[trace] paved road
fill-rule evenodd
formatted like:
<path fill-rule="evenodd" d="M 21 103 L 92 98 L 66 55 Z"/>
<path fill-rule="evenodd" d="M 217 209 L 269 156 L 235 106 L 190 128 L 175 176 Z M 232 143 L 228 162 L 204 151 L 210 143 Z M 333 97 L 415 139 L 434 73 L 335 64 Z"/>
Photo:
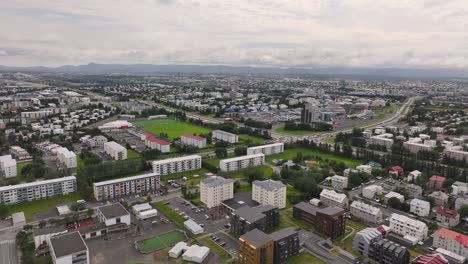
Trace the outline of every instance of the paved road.
<path fill-rule="evenodd" d="M 3 240 L 1 241 L 0 242 L 0 263 L 10 264 L 14 264 L 18 263 L 17 259 L 18 259 L 16 246 L 15 241 L 16 240 Z"/>

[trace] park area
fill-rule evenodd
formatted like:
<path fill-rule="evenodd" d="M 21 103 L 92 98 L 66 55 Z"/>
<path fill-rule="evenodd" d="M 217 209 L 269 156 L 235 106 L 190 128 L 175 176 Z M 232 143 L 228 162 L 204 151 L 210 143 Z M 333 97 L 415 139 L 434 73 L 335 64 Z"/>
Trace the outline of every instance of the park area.
<path fill-rule="evenodd" d="M 142 127 L 145 131 L 150 132 L 158 136 L 162 133 L 166 133 L 171 140 L 179 137 L 183 134 L 205 134 L 210 132 L 210 130 L 206 128 L 175 120 L 171 119 L 161 119 L 157 120 L 148 120 L 132 122 L 134 126 Z"/>
<path fill-rule="evenodd" d="M 342 162 L 349 168 L 353 168 L 363 163 L 358 160 L 337 156 L 332 154 L 333 153 L 327 154 L 329 153 L 323 153 L 317 150 L 308 149 L 304 148 L 289 148 L 291 149 L 286 149 L 283 153 L 275 155 L 267 156 L 266 161 L 271 163 L 275 159 L 293 160 L 295 156 L 296 158 L 297 153 L 301 152 L 304 157 L 312 156 L 316 159 L 318 156 L 323 161 L 327 160 L 332 161 L 338 162 Z"/>
<path fill-rule="evenodd" d="M 176 243 L 187 240 L 187 236 L 182 232 L 178 230 L 175 230 L 162 234 L 143 240 L 137 241 L 136 246 L 137 250 L 145 254 L 151 253 L 155 251 L 163 249 L 176 244 Z"/>

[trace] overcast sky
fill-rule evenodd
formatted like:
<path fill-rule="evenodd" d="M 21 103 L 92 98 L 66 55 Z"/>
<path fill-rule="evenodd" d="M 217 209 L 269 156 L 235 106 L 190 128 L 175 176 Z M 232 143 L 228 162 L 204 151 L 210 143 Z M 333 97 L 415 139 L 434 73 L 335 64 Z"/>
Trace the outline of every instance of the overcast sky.
<path fill-rule="evenodd" d="M 464 68 L 468 66 L 468 0 L 462 0 L 298 0 L 59 0 L 0 0 L 0 65 L 20 66 L 80 64 L 94 63 L 211 64 L 265 66 L 348 66 L 371 67 L 439 68 Z"/>

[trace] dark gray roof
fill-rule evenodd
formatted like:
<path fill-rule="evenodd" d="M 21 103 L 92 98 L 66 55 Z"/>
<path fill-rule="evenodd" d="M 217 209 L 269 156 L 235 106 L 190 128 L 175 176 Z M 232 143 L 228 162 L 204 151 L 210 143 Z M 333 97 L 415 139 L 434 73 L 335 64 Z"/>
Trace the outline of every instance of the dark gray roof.
<path fill-rule="evenodd" d="M 253 245 L 256 247 L 260 247 L 264 245 L 268 242 L 272 240 L 272 238 L 268 235 L 261 231 L 257 229 L 254 229 L 250 231 L 241 236 L 241 238 L 245 240 L 251 242 L 249 243 Z"/>
<path fill-rule="evenodd" d="M 345 211 L 344 209 L 337 207 L 331 206 L 333 207 L 328 207 L 322 208 L 320 209 L 320 213 L 321 213 L 332 216 L 340 215 L 344 213 Z"/>
<path fill-rule="evenodd" d="M 254 207 L 244 206 L 236 210 L 235 211 L 234 213 L 240 217 L 251 223 L 257 222 L 266 216 L 262 213 L 272 210 L 276 208 L 275 206 L 269 205 L 262 205 Z"/>
<path fill-rule="evenodd" d="M 129 215 L 128 211 L 119 203 L 115 203 L 115 204 L 108 205 L 99 207 L 98 210 L 101 211 L 105 218 L 108 219 Z"/>
<path fill-rule="evenodd" d="M 204 185 L 211 186 L 215 186 L 230 183 L 234 183 L 234 180 L 232 179 L 226 179 L 222 177 L 218 176 L 212 176 L 214 177 L 209 177 L 202 180 L 202 182 Z"/>
<path fill-rule="evenodd" d="M 79 232 L 74 232 L 52 237 L 50 240 L 52 249 L 54 253 L 57 258 L 69 255 L 75 253 L 88 250 L 87 249 L 86 245 L 81 236 Z"/>
<path fill-rule="evenodd" d="M 294 227 L 287 227 L 289 228 L 285 228 L 270 234 L 268 235 L 276 241 L 293 235 L 298 234 L 298 233 Z"/>
<path fill-rule="evenodd" d="M 251 199 L 252 195 L 252 194 L 248 192 L 239 192 L 234 194 L 234 198 L 227 200 L 223 201 L 224 206 L 228 207 L 232 210 L 236 210 L 244 206 L 254 207 L 259 205 L 259 203 Z"/>
<path fill-rule="evenodd" d="M 285 187 L 285 185 L 280 181 L 276 181 L 268 179 L 268 180 L 261 181 L 255 180 L 252 185 L 256 185 L 260 186 L 265 189 L 270 191 Z"/>
<path fill-rule="evenodd" d="M 47 227 L 43 228 L 33 229 L 33 235 L 36 236 L 49 234 L 60 233 L 68 230 L 66 228 L 65 226 L 57 226 L 55 227 Z"/>
<path fill-rule="evenodd" d="M 298 209 L 306 212 L 312 215 L 316 215 L 316 212 L 322 208 L 313 205 L 307 202 L 301 202 L 293 206 Z"/>

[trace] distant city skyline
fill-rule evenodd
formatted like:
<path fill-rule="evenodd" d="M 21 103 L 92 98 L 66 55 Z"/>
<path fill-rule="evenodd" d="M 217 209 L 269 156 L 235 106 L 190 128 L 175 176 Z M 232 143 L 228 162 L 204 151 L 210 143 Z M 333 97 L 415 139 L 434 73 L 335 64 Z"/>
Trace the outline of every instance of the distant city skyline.
<path fill-rule="evenodd" d="M 467 29 L 468 2 L 460 0 L 448 1 L 441 0 L 383 1 L 359 0 L 347 1 L 333 0 L 329 1 L 239 0 L 228 1 L 216 0 L 197 1 L 193 0 L 98 0 L 53 1 L 49 0 L 2 0 L 0 4 L 0 22 L 3 26 L 0 38 L 0 65 L 17 66 L 48 66 L 77 65 L 90 63 L 141 64 L 184 64 L 283 67 L 355 67 L 437 69 L 468 69 L 468 35 Z"/>

